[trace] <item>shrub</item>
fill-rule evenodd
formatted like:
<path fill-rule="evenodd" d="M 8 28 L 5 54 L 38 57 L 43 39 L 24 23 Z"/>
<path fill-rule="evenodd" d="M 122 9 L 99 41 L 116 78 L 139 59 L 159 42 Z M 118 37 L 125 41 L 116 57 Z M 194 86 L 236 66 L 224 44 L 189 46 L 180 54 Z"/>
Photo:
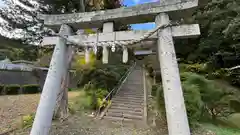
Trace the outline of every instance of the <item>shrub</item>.
<path fill-rule="evenodd" d="M 153 85 L 152 87 L 151 94 L 152 96 L 156 96 L 159 85 Z"/>
<path fill-rule="evenodd" d="M 158 106 L 157 104 L 158 109 L 161 113 L 165 115 L 165 105 L 164 98 L 163 87 L 160 85 L 158 85 L 158 87 L 156 91 L 156 98 L 157 102 Z"/>
<path fill-rule="evenodd" d="M 91 98 L 87 100 L 89 101 L 88 108 L 90 109 L 94 109 L 94 110 L 99 108 L 103 104 L 102 101 L 108 93 L 109 92 L 105 89 L 101 89 L 97 88 L 94 84 L 90 83 L 89 83 L 85 85 L 83 90 L 85 91 L 86 97 Z"/>
<path fill-rule="evenodd" d="M 31 85 L 24 85 L 23 88 L 23 93 L 26 94 L 34 94 L 39 92 L 40 86 L 37 84 L 33 84 Z"/>
<path fill-rule="evenodd" d="M 28 128 L 32 126 L 34 120 L 35 114 L 36 113 L 32 113 L 32 114 L 24 116 L 23 115 L 22 121 L 23 119 L 22 124 L 23 129 L 24 128 Z"/>
<path fill-rule="evenodd" d="M 92 103 L 92 99 L 90 95 L 88 95 L 86 91 L 81 91 L 79 95 L 80 96 L 77 96 L 73 104 L 69 104 L 72 106 L 70 106 L 70 110 L 71 112 L 75 112 L 76 110 L 91 109 L 92 109 L 91 105 Z"/>
<path fill-rule="evenodd" d="M 195 84 L 190 84 L 190 85 L 187 83 L 183 83 L 182 87 L 183 87 L 185 103 L 186 107 L 186 109 L 189 121 L 191 126 L 195 126 L 196 124 L 201 118 L 202 111 L 204 103 L 203 102 L 201 98 L 201 94 L 199 88 L 200 87 Z"/>
<path fill-rule="evenodd" d="M 206 73 L 207 67 L 207 65 L 205 64 L 196 63 L 194 64 L 186 65 L 186 71 L 196 73 Z"/>
<path fill-rule="evenodd" d="M 191 126 L 195 126 L 199 120 L 201 120 L 211 118 L 212 120 L 216 120 L 218 116 L 219 117 L 223 117 L 227 116 L 231 114 L 231 108 L 230 104 L 235 107 L 239 104 L 235 100 L 233 104 L 233 99 L 237 99 L 233 97 L 233 93 L 220 88 L 218 88 L 214 85 L 213 81 L 207 79 L 203 76 L 194 73 L 188 72 L 183 72 L 185 73 L 181 73 L 182 86 L 184 94 L 185 103 L 188 116 Z M 162 90 L 159 85 L 158 87 L 161 89 L 157 91 L 158 103 L 160 107 L 165 105 L 164 104 L 164 98 Z"/>
<path fill-rule="evenodd" d="M 117 84 L 120 78 L 124 75 L 127 70 L 126 66 L 121 66 L 117 68 L 110 67 L 106 67 L 101 69 L 85 69 L 78 72 L 77 75 L 78 73 L 80 77 L 78 81 L 78 87 L 84 86 L 86 84 L 90 82 L 96 86 L 97 88 L 106 89 L 109 91 L 113 89 Z"/>
<path fill-rule="evenodd" d="M 6 94 L 9 95 L 14 95 L 18 94 L 20 89 L 20 85 L 7 85 L 6 88 Z"/>
<path fill-rule="evenodd" d="M 4 91 L 4 85 L 0 85 L 0 95 L 2 95 Z"/>
<path fill-rule="evenodd" d="M 224 69 L 217 69 L 219 70 L 212 71 L 207 74 L 206 75 L 207 78 L 210 79 L 227 79 L 227 78 L 229 75 L 228 71 L 227 71 Z"/>
<path fill-rule="evenodd" d="M 201 95 L 199 91 L 197 86 L 195 85 L 193 85 L 183 84 L 184 96 L 186 108 L 187 113 L 190 124 L 192 127 L 196 125 L 197 121 L 199 121 L 201 118 L 201 114 L 203 106 L 203 103 L 201 99 Z M 161 113 L 165 115 L 165 108 L 164 97 L 163 90 L 162 86 L 158 86 L 157 93 L 157 99 L 158 109 L 159 109 Z"/>
<path fill-rule="evenodd" d="M 230 102 L 233 97 L 233 93 L 230 91 L 219 88 L 218 88 L 215 86 L 213 81 L 208 80 L 203 76 L 195 74 L 192 73 L 187 79 L 184 83 L 188 85 L 193 85 L 191 84 L 197 85 L 199 89 L 198 90 L 201 94 L 201 98 L 204 104 L 203 112 L 201 113 L 210 115 L 213 120 L 215 120 L 218 118 L 216 117 L 221 117 L 228 116 L 230 113 L 230 105 L 229 107 Z"/>

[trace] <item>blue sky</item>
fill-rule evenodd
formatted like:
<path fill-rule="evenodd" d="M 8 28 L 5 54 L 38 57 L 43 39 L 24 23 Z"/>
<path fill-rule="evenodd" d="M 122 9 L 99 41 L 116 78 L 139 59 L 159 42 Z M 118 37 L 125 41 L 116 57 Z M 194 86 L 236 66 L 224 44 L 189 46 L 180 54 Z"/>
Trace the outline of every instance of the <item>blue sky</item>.
<path fill-rule="evenodd" d="M 139 4 L 147 3 L 151 2 L 155 2 L 159 0 L 123 0 L 123 4 L 127 6 L 133 6 Z M 132 28 L 136 30 L 141 30 L 152 29 L 156 26 L 155 25 L 154 23 L 148 23 L 144 24 L 136 24 L 132 25 Z M 0 8 L 2 5 L 2 0 L 0 0 Z"/>
<path fill-rule="evenodd" d="M 154 2 L 159 1 L 157 0 L 124 0 L 123 3 L 124 5 L 129 6 L 133 6 L 139 4 Z M 135 24 L 131 25 L 133 29 L 138 30 L 142 30 L 153 29 L 155 27 L 155 23 L 146 23 L 144 24 Z"/>

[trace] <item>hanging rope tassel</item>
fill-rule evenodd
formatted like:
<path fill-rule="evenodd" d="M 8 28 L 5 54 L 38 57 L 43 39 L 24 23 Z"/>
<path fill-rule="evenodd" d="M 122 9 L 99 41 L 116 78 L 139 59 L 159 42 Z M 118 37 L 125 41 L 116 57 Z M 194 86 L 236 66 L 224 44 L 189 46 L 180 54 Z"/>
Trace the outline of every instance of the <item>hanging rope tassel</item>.
<path fill-rule="evenodd" d="M 123 49 L 123 63 L 127 63 L 128 61 L 128 48 L 124 46 Z"/>
<path fill-rule="evenodd" d="M 89 48 L 85 48 L 85 62 L 87 65 L 90 61 L 90 53 Z"/>
<path fill-rule="evenodd" d="M 107 46 L 103 46 L 103 53 L 102 60 L 103 64 L 107 64 L 108 62 L 108 56 L 109 52 Z"/>
<path fill-rule="evenodd" d="M 111 51 L 114 52 L 116 51 L 116 49 L 115 45 L 112 45 L 111 47 Z"/>

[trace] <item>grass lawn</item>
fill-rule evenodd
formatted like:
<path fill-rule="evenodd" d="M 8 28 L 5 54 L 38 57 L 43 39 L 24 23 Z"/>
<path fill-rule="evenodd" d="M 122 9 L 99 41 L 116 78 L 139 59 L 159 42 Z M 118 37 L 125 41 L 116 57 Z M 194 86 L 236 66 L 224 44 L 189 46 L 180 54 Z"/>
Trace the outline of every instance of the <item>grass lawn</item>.
<path fill-rule="evenodd" d="M 32 113 L 36 111 L 38 103 L 40 98 L 40 94 L 27 94 L 25 95 L 12 95 L 0 96 L 0 133 L 6 132 L 6 131 L 17 128 L 21 122 L 21 116 L 27 115 Z M 73 99 L 80 94 L 78 93 L 80 92 L 72 91 L 68 93 L 69 101 L 71 102 L 72 98 Z"/>

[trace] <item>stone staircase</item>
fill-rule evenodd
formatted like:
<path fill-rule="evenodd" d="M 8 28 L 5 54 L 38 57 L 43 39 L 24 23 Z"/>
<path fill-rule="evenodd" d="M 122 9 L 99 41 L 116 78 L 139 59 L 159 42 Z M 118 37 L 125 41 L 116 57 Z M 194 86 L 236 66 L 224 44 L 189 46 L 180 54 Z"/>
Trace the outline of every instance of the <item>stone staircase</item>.
<path fill-rule="evenodd" d="M 126 80 L 122 87 L 112 100 L 112 102 L 111 106 L 107 111 L 104 117 L 104 119 L 112 120 L 117 121 L 143 121 L 144 119 L 144 97 L 143 78 L 143 72 L 141 68 L 142 67 L 135 67 Z"/>

